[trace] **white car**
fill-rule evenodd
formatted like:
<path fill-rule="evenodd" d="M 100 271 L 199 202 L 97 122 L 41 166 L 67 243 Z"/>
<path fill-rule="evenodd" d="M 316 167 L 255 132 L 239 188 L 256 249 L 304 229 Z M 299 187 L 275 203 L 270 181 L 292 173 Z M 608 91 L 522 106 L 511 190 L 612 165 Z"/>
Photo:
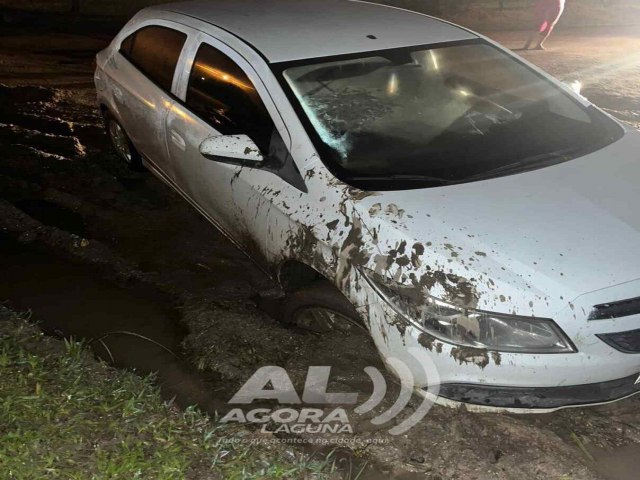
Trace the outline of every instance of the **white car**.
<path fill-rule="evenodd" d="M 488 408 L 545 410 L 617 400 L 640 391 L 640 135 L 598 109 L 568 87 L 488 39 L 463 28 L 422 14 L 365 2 L 341 0 L 235 0 L 231 2 L 200 1 L 160 5 L 139 12 L 98 56 L 95 80 L 100 104 L 116 151 L 135 167 L 145 166 L 173 188 L 280 282 L 287 294 L 282 316 L 288 322 L 317 331 L 335 328 L 348 332 L 352 321 L 366 326 L 384 360 L 396 357 L 410 366 L 418 388 L 427 387 L 425 371 L 413 360 L 415 348 L 428 353 L 440 374 L 440 402 Z"/>

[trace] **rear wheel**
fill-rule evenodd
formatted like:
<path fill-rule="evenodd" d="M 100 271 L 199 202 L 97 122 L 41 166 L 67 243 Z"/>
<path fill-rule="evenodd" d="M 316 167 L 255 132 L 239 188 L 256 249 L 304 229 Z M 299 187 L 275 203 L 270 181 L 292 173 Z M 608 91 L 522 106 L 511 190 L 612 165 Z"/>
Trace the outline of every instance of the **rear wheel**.
<path fill-rule="evenodd" d="M 287 324 L 318 334 L 322 334 L 334 332 L 347 334 L 360 333 L 366 330 L 360 320 L 359 316 L 354 307 L 333 285 L 326 281 L 317 281 L 309 286 L 293 292 L 285 300 L 282 310 L 283 321 Z"/>
<path fill-rule="evenodd" d="M 125 161 L 131 169 L 139 171 L 144 170 L 141 157 L 136 150 L 121 124 L 107 111 L 104 116 L 105 124 L 110 141 L 117 155 Z"/>

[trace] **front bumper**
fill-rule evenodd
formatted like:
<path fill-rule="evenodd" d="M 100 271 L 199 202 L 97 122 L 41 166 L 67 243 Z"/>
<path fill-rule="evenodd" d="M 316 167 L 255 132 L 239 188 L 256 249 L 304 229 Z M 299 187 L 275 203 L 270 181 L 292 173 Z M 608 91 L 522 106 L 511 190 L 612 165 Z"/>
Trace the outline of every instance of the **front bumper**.
<path fill-rule="evenodd" d="M 439 395 L 448 400 L 486 407 L 514 409 L 555 409 L 564 407 L 606 403 L 616 401 L 640 392 L 640 374 L 635 374 L 621 379 L 597 383 L 578 385 L 551 387 L 516 387 L 449 383 L 440 385 Z"/>

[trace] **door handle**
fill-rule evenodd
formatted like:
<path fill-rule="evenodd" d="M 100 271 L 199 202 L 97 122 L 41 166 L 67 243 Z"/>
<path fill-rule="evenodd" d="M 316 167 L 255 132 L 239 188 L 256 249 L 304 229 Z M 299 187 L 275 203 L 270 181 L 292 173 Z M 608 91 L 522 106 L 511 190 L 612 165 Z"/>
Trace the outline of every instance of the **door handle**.
<path fill-rule="evenodd" d="M 186 149 L 186 143 L 183 137 L 174 130 L 172 128 L 170 131 L 170 136 L 172 143 L 177 146 L 180 150 L 185 151 Z"/>

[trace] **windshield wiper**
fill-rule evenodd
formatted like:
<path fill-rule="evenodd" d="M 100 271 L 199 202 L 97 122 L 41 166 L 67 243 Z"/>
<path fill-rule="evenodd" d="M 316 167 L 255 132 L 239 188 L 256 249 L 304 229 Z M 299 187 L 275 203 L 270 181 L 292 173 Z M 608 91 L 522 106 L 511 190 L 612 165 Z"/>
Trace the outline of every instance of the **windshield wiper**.
<path fill-rule="evenodd" d="M 349 177 L 348 180 L 353 181 L 371 182 L 382 181 L 432 182 L 442 185 L 452 185 L 496 177 L 512 173 L 519 173 L 549 165 L 556 164 L 563 160 L 569 160 L 579 149 L 573 148 L 569 148 L 557 152 L 537 155 L 526 158 L 522 160 L 495 168 L 472 176 L 455 179 L 450 179 L 434 176 L 414 174 L 399 174 L 379 176 L 359 176 Z"/>
<path fill-rule="evenodd" d="M 459 183 L 459 180 L 446 179 L 441 177 L 422 175 L 413 175 L 409 174 L 405 175 L 401 174 L 393 174 L 395 175 L 373 176 L 365 176 L 349 177 L 348 180 L 355 181 L 407 181 L 412 182 L 416 181 L 436 182 L 445 185 Z"/>
<path fill-rule="evenodd" d="M 574 154 L 580 150 L 573 147 L 556 152 L 543 154 L 532 156 L 516 162 L 508 164 L 474 175 L 461 179 L 460 182 L 467 182 L 481 180 L 501 176 L 512 173 L 520 173 L 545 166 L 556 164 L 563 160 L 569 160 L 572 154 Z"/>

